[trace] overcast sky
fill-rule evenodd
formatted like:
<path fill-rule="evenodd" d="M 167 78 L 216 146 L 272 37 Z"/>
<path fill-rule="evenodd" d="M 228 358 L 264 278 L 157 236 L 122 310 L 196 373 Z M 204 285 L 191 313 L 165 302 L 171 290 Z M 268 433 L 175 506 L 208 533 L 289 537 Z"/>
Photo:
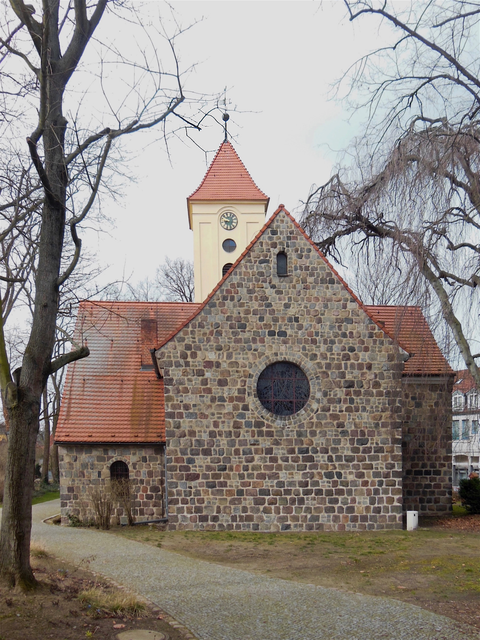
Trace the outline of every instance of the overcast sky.
<path fill-rule="evenodd" d="M 299 212 L 299 202 L 307 197 L 312 185 L 328 179 L 337 150 L 345 147 L 358 130 L 359 116 L 348 113 L 341 102 L 331 100 L 333 83 L 363 53 L 378 44 L 377 23 L 367 20 L 350 23 L 346 17 L 343 2 L 287 1 L 222 1 L 172 2 L 178 18 L 184 26 L 199 21 L 176 44 L 183 68 L 199 63 L 187 80 L 186 90 L 219 95 L 227 86 L 227 99 L 231 112 L 229 127 L 232 143 L 256 183 L 270 198 L 269 215 L 282 203 L 294 214 Z M 111 281 L 125 277 L 134 282 L 153 275 L 166 256 L 193 259 L 192 233 L 188 227 L 186 199 L 199 185 L 214 154 L 209 154 L 207 163 L 203 152 L 193 144 L 177 141 L 172 144 L 170 163 L 159 143 L 150 146 L 131 162 L 137 182 L 125 185 L 121 204 L 109 203 L 104 209 L 115 222 L 114 228 L 90 242 L 90 249 L 97 252 L 101 263 L 111 265 L 102 278 Z M 209 126 L 194 135 L 195 142 L 205 149 L 215 151 L 224 139 L 221 126 Z"/>

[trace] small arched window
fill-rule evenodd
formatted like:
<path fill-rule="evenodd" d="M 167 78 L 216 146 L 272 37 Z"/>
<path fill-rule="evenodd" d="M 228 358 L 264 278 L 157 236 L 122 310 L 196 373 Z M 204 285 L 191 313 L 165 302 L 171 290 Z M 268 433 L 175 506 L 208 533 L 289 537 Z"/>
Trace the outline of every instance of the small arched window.
<path fill-rule="evenodd" d="M 222 277 L 225 276 L 232 267 L 233 265 L 233 263 L 227 263 L 223 266 L 222 271 Z"/>
<path fill-rule="evenodd" d="M 277 254 L 277 276 L 279 276 L 283 277 L 288 275 L 288 267 L 287 256 L 285 252 L 282 251 Z"/>
<path fill-rule="evenodd" d="M 120 480 L 129 479 L 129 470 L 128 465 L 124 462 L 119 460 L 112 463 L 110 467 L 110 476 L 111 480 Z"/>

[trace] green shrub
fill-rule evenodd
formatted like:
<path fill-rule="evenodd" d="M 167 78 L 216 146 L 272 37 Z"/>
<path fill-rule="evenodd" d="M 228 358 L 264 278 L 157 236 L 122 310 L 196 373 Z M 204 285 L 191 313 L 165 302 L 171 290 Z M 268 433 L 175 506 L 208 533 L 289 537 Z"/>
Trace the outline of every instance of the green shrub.
<path fill-rule="evenodd" d="M 470 514 L 476 514 L 480 513 L 480 478 L 476 477 L 469 479 L 464 479 L 460 481 L 459 491 L 459 495 L 463 505 L 467 509 Z"/>

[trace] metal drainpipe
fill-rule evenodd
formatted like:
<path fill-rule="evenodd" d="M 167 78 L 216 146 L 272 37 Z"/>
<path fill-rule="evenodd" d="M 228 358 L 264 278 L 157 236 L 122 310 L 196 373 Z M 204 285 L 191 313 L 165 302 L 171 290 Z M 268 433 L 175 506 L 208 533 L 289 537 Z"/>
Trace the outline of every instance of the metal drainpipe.
<path fill-rule="evenodd" d="M 166 443 L 165 442 L 164 451 L 164 468 L 165 490 L 165 518 L 167 522 L 168 520 L 169 515 L 168 506 L 168 488 L 167 467 L 167 466 Z"/>
<path fill-rule="evenodd" d="M 143 525 L 156 524 L 166 522 L 168 522 L 168 518 L 162 518 L 160 519 L 134 522 L 133 525 Z M 128 526 L 128 523 L 126 523 L 121 526 Z"/>

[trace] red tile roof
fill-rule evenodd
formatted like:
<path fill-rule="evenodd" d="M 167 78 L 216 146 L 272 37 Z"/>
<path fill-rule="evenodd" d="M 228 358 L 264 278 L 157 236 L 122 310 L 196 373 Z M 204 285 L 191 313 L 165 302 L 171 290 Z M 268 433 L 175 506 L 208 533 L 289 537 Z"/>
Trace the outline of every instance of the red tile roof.
<path fill-rule="evenodd" d="M 90 350 L 90 356 L 69 365 L 55 440 L 60 443 L 88 442 L 93 443 L 156 443 L 165 441 L 163 380 L 158 379 L 152 365 L 149 349 L 156 348 L 173 329 L 194 313 L 198 305 L 192 303 L 100 302 L 80 302 L 74 338 L 77 343 L 86 344 Z"/>
<path fill-rule="evenodd" d="M 476 388 L 476 384 L 474 379 L 472 375 L 468 369 L 464 369 L 456 372 L 455 382 L 454 383 L 453 392 L 460 391 L 463 393 L 467 393 L 471 390 Z"/>
<path fill-rule="evenodd" d="M 419 306 L 406 306 L 366 305 L 365 307 L 370 316 L 387 331 L 411 357 L 406 361 L 404 369 L 404 375 L 452 375 L 454 372 L 443 355 L 424 317 Z"/>
<path fill-rule="evenodd" d="M 263 202 L 267 211 L 269 197 L 259 189 L 242 162 L 230 142 L 223 142 L 217 152 L 199 187 L 187 199 L 189 217 L 191 212 L 191 202 L 206 201 L 220 201 L 225 202 L 248 201 Z"/>

